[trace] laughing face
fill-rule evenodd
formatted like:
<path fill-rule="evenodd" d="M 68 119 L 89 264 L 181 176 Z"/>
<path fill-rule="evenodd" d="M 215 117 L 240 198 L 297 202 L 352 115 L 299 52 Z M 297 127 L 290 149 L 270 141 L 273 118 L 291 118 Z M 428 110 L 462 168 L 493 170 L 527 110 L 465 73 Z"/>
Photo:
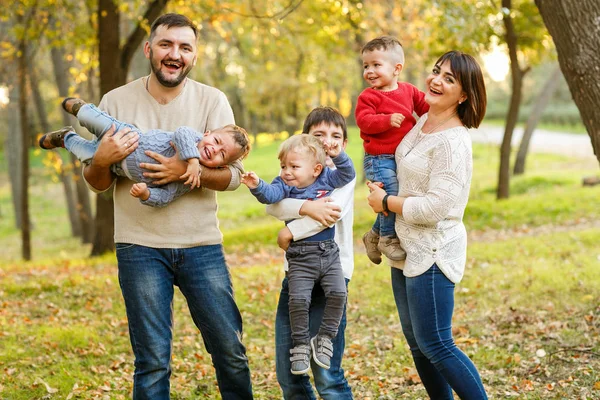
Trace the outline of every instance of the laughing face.
<path fill-rule="evenodd" d="M 164 25 L 157 27 L 151 42 L 146 42 L 144 49 L 145 55 L 150 61 L 152 71 L 160 84 L 166 87 L 175 87 L 182 83 L 195 64 L 197 56 L 196 51 L 196 38 L 191 28 L 187 27 L 175 27 L 169 28 Z"/>
<path fill-rule="evenodd" d="M 447 61 L 439 65 L 435 65 L 431 73 L 426 80 L 427 90 L 425 94 L 425 99 L 432 108 L 436 108 L 443 110 L 458 106 L 459 101 L 462 102 L 466 100 L 466 96 L 460 84 L 450 68 L 450 63 Z"/>
<path fill-rule="evenodd" d="M 206 132 L 202 141 L 199 142 L 197 147 L 200 153 L 200 163 L 205 166 L 212 168 L 223 166 L 229 164 L 240 157 L 242 154 L 242 148 L 235 140 L 233 135 L 228 133 L 217 130 Z"/>
<path fill-rule="evenodd" d="M 395 90 L 398 86 L 397 82 L 398 76 L 402 68 L 402 64 L 394 62 L 394 58 L 388 51 L 380 50 L 376 50 L 372 51 L 366 51 L 362 54 L 363 64 L 363 77 L 372 89 L 387 91 Z"/>

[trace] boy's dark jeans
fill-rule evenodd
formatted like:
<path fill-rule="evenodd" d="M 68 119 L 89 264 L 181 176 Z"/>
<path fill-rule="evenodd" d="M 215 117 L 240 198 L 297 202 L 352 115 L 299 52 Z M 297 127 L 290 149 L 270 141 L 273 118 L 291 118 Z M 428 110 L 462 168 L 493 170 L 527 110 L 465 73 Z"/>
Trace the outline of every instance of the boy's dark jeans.
<path fill-rule="evenodd" d="M 326 298 L 326 303 L 320 328 L 318 333 L 333 339 L 336 335 L 343 313 L 347 295 L 345 282 L 339 256 L 339 250 L 337 244 L 332 239 L 319 242 L 292 242 L 286 253 L 286 257 L 289 265 L 288 273 L 289 287 L 289 307 L 290 321 L 294 346 L 302 344 L 308 344 L 310 339 L 309 328 L 309 310 L 312 290 L 316 283 L 320 283 Z"/>

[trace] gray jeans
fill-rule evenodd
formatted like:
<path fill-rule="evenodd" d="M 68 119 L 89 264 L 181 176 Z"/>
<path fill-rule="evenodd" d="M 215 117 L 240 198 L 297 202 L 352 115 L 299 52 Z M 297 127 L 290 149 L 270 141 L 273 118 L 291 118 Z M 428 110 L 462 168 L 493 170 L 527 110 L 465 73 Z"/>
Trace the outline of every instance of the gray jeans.
<path fill-rule="evenodd" d="M 319 242 L 292 242 L 285 254 L 289 265 L 288 271 L 289 291 L 289 306 L 290 322 L 294 346 L 308 344 L 310 339 L 309 328 L 309 310 L 312 290 L 316 283 L 320 283 L 326 298 L 326 302 L 318 335 L 328 336 L 331 340 L 336 336 L 346 301 L 347 295 L 345 282 L 339 256 L 339 248 L 333 239 Z"/>

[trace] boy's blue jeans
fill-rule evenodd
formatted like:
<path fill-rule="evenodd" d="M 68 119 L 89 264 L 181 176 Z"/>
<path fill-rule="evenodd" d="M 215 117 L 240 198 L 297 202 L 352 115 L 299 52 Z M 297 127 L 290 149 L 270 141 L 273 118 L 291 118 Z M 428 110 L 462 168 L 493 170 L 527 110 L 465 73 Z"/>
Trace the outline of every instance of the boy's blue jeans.
<path fill-rule="evenodd" d="M 64 139 L 65 148 L 74 155 L 82 162 L 87 162 L 92 159 L 99 145 L 99 141 L 105 132 L 114 124 L 116 127 L 115 133 L 123 127 L 128 127 L 135 131 L 139 131 L 135 126 L 119 121 L 102 111 L 92 104 L 86 104 L 80 108 L 77 117 L 81 125 L 87 129 L 96 136 L 96 140 L 88 140 L 73 132 L 68 133 Z"/>
<path fill-rule="evenodd" d="M 364 170 L 367 179 L 373 182 L 382 182 L 384 185 L 384 190 L 390 195 L 397 195 L 399 187 L 397 177 L 395 156 L 392 154 L 372 155 L 364 153 Z M 391 236 L 396 238 L 395 225 L 395 213 L 390 213 L 386 216 L 382 213 L 378 213 L 377 217 L 372 229 L 381 236 L 387 237 Z"/>
<path fill-rule="evenodd" d="M 221 245 L 210 245 L 179 249 L 162 249 L 124 243 L 116 243 L 119 279 L 127 313 L 131 343 L 135 358 L 133 399 L 168 400 L 169 395 L 171 367 L 174 285 L 178 286 L 185 297 L 192 317 L 202 336 L 206 349 L 211 356 L 222 398 L 231 400 L 252 399 L 252 390 L 246 350 L 241 341 L 242 333 L 242 319 L 234 299 L 233 288 Z"/>
<path fill-rule="evenodd" d="M 477 369 L 470 359 L 456 347 L 452 335 L 451 323 L 454 305 L 454 285 L 434 263 L 431 268 L 421 275 L 414 277 L 405 277 L 402 270 L 391 268 L 392 287 L 404 335 L 409 345 L 417 371 L 430 398 L 438 400 L 453 400 L 453 389 L 462 400 L 488 399 Z"/>
<path fill-rule="evenodd" d="M 285 400 L 317 400 L 308 375 L 293 375 L 290 370 L 290 351 L 293 347 L 289 310 L 289 294 L 288 277 L 283 279 L 276 315 L 275 329 L 276 359 L 276 370 L 277 378 Z M 331 359 L 331 366 L 329 370 L 317 366 L 311 358 L 311 366 L 317 391 L 323 400 L 353 400 L 352 392 L 344 375 L 341 363 L 345 345 L 346 308 L 345 305 L 336 336 L 333 340 L 333 355 Z M 323 290 L 320 285 L 315 285 L 312 292 L 309 314 L 309 328 L 311 337 L 315 336 L 318 332 L 325 307 L 326 298 Z M 345 278 L 346 288 L 349 280 Z"/>

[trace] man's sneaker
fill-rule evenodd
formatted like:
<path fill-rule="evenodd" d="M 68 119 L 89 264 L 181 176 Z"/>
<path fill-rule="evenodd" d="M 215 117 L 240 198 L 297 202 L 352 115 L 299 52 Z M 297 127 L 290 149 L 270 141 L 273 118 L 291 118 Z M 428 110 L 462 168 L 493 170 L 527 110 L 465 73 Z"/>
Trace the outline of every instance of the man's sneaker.
<path fill-rule="evenodd" d="M 310 367 L 310 347 L 304 344 L 296 346 L 290 350 L 291 358 L 290 356 L 291 368 L 291 373 L 295 375 L 302 375 L 307 373 Z"/>
<path fill-rule="evenodd" d="M 380 241 L 380 236 L 372 230 L 370 230 L 364 234 L 362 239 L 366 249 L 366 253 L 371 262 L 375 264 L 380 264 L 382 261 L 381 255 L 381 251 L 377 248 Z"/>
<path fill-rule="evenodd" d="M 39 146 L 43 149 L 49 150 L 55 148 L 64 147 L 64 137 L 68 132 L 74 131 L 72 126 L 66 126 L 56 131 L 50 132 L 43 135 L 39 140 Z"/>
<path fill-rule="evenodd" d="M 325 369 L 330 369 L 330 361 L 333 354 L 333 345 L 331 339 L 322 335 L 318 335 L 314 337 L 310 341 L 313 354 L 313 358 L 316 364 Z"/>
<path fill-rule="evenodd" d="M 401 261 L 406 259 L 406 253 L 401 246 L 398 237 L 386 236 L 380 238 L 378 246 L 379 251 L 384 255 L 391 260 L 396 261 Z"/>

